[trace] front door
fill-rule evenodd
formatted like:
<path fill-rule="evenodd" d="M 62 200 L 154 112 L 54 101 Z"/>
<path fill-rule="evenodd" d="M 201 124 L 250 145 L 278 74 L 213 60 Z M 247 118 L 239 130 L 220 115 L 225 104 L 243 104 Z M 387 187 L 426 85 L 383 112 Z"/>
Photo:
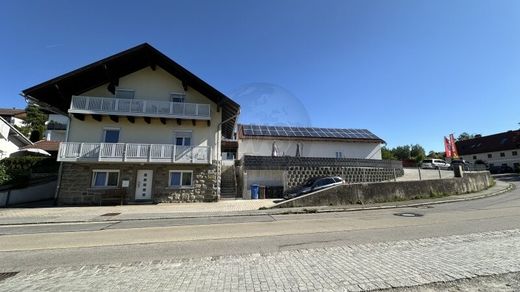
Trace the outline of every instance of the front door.
<path fill-rule="evenodd" d="M 153 171 L 151 170 L 138 170 L 137 174 L 136 187 L 135 196 L 135 200 L 151 200 L 152 181 L 153 177 Z"/>

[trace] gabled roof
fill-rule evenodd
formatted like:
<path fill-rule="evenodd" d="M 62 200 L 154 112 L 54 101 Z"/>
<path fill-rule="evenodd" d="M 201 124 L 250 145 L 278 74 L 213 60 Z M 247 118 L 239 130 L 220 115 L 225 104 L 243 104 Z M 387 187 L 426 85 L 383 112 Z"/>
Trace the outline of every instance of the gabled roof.
<path fill-rule="evenodd" d="M 326 128 L 304 127 L 278 126 L 256 125 L 238 125 L 238 134 L 239 138 L 271 138 L 317 140 L 337 140 L 357 142 L 386 143 L 382 139 L 375 135 L 367 129 L 348 129 Z"/>
<path fill-rule="evenodd" d="M 22 114 L 25 114 L 25 109 L 9 108 L 0 108 L 0 116 L 14 116 Z"/>
<path fill-rule="evenodd" d="M 137 46 L 52 79 L 22 91 L 22 95 L 36 102 L 41 105 L 57 112 L 66 113 L 70 105 L 72 95 L 77 95 L 107 83 L 117 86 L 119 78 L 145 68 L 158 66 L 165 70 L 182 81 L 184 85 L 192 88 L 204 95 L 221 107 L 223 124 L 222 129 L 224 136 L 231 137 L 239 109 L 239 105 L 229 98 L 147 43 L 143 43 Z"/>
<path fill-rule="evenodd" d="M 520 130 L 516 130 L 514 131 L 509 131 L 487 136 L 479 137 L 472 139 L 460 141 L 456 141 L 456 145 L 458 152 L 460 156 L 466 155 L 484 153 L 502 151 L 516 149 L 520 149 Z"/>

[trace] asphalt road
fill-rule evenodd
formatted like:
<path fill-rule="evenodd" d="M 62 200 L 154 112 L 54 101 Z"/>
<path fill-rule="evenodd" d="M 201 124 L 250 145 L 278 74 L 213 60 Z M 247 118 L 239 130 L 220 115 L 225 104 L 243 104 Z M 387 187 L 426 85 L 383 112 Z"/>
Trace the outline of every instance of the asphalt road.
<path fill-rule="evenodd" d="M 38 269 L 49 267 L 144 261 L 175 258 L 191 258 L 269 252 L 285 250 L 414 239 L 520 228 L 520 178 L 516 176 L 504 176 L 499 179 L 512 182 L 517 186 L 516 190 L 494 197 L 477 200 L 437 205 L 429 207 L 314 214 L 243 216 L 156 220 L 122 221 L 64 224 L 50 224 L 0 227 L 0 272 Z M 396 213 L 418 213 L 420 217 L 395 216 Z"/>

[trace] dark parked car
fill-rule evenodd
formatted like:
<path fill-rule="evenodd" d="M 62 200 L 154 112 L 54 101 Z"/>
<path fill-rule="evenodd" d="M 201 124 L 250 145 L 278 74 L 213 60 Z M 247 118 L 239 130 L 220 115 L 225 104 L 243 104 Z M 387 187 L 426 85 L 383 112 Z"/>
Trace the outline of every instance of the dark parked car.
<path fill-rule="evenodd" d="M 303 195 L 312 192 L 322 189 L 338 185 L 344 184 L 346 182 L 340 177 L 316 177 L 308 180 L 302 185 L 296 188 L 291 190 L 288 194 L 284 195 L 284 199 L 289 199 Z"/>
<path fill-rule="evenodd" d="M 511 173 L 513 173 L 514 172 L 512 167 L 505 165 L 501 165 L 503 166 L 493 166 L 489 168 L 490 173 L 493 174 Z"/>
<path fill-rule="evenodd" d="M 471 168 L 471 163 L 468 162 L 462 159 L 455 159 L 451 161 L 451 164 L 450 169 L 453 169 L 455 167 L 460 166 L 458 165 L 462 166 L 463 170 L 469 171 L 472 167 Z"/>

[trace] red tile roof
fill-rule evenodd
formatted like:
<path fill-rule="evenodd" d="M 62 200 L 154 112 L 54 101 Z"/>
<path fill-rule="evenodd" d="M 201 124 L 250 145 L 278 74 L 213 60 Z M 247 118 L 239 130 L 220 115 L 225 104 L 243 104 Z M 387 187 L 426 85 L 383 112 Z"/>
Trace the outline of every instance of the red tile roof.
<path fill-rule="evenodd" d="M 59 147 L 59 141 L 53 141 L 41 140 L 36 142 L 32 145 L 30 145 L 23 147 L 24 149 L 31 148 L 38 148 L 47 151 L 58 151 Z"/>

